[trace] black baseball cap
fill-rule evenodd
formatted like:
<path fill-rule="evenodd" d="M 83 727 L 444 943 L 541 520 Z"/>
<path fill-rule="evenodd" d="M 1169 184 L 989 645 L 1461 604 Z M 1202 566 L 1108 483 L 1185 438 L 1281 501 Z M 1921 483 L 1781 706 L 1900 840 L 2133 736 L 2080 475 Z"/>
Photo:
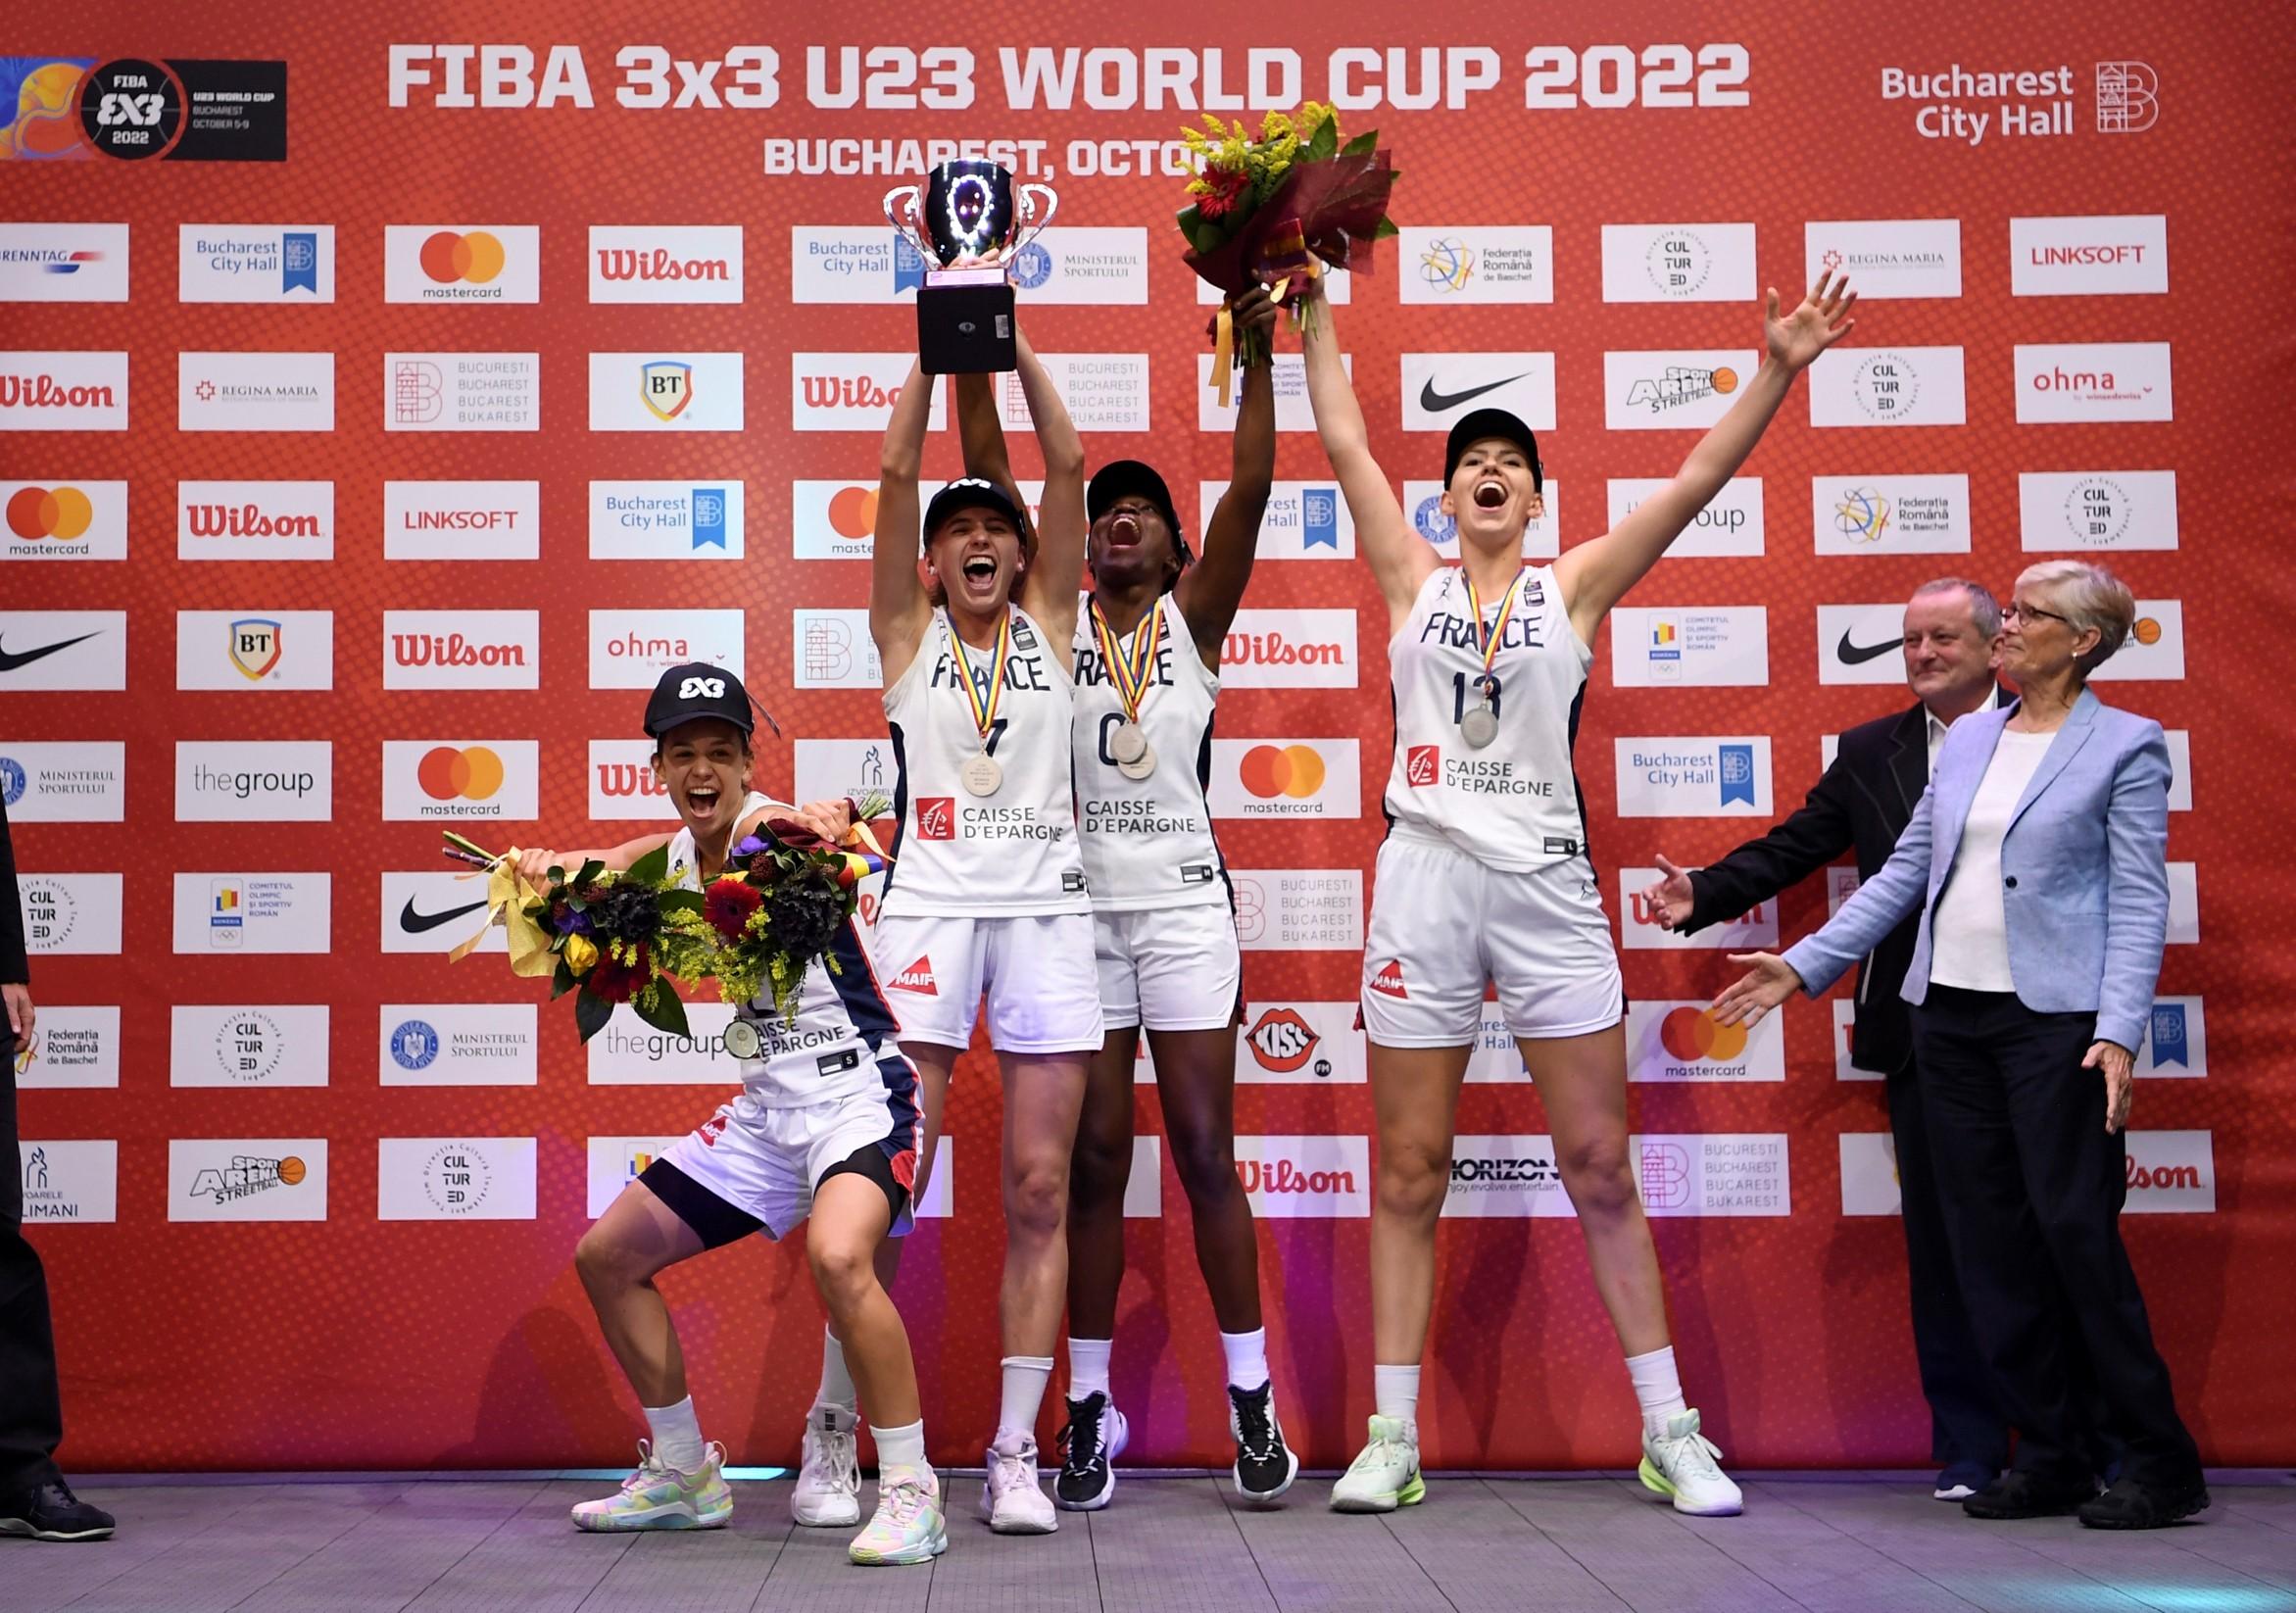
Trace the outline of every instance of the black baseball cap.
<path fill-rule="evenodd" d="M 1193 558 L 1166 482 L 1154 468 L 1137 460 L 1119 460 L 1102 466 L 1093 477 L 1087 489 L 1087 520 L 1096 522 L 1119 500 L 1130 495 L 1145 498 L 1166 522 L 1185 564 Z"/>
<path fill-rule="evenodd" d="M 1534 431 L 1518 416 L 1505 409 L 1486 408 L 1470 412 L 1453 424 L 1447 436 L 1443 482 L 1447 486 L 1467 449 L 1477 440 L 1499 438 L 1520 446 L 1529 457 L 1536 489 L 1543 490 L 1543 474 Z"/>
<path fill-rule="evenodd" d="M 713 717 L 735 726 L 746 738 L 755 730 L 750 699 L 740 679 L 727 668 L 705 662 L 688 662 L 672 666 L 661 674 L 648 702 L 643 731 L 654 740 L 690 721 Z"/>
<path fill-rule="evenodd" d="M 928 503 L 922 524 L 922 542 L 928 544 L 942 525 L 958 512 L 969 509 L 985 509 L 1001 513 L 1010 520 L 1026 546 L 1033 546 L 1033 535 L 1026 513 L 1010 491 L 999 483 L 984 478 L 964 477 L 946 483 Z"/>

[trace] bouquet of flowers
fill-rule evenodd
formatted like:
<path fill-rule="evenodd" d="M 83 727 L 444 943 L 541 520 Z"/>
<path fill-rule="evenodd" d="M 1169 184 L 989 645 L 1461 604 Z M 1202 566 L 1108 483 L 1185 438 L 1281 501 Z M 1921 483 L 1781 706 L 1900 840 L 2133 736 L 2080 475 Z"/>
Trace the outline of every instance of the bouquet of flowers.
<path fill-rule="evenodd" d="M 1178 226 L 1190 245 L 1183 258 L 1198 275 L 1234 299 L 1257 283 L 1274 287 L 1279 302 L 1299 296 L 1325 266 L 1371 270 L 1370 246 L 1398 232 L 1386 212 L 1396 173 L 1373 130 L 1343 141 L 1333 107 L 1309 101 L 1295 114 L 1266 112 L 1255 138 L 1241 121 L 1226 124 L 1214 114 L 1205 114 L 1203 128 L 1184 128 L 1183 139 L 1202 164 L 1201 173 L 1186 187 L 1193 200 L 1178 213 Z M 1226 404 L 1232 364 L 1266 363 L 1269 356 L 1249 330 L 1237 354 L 1232 319 L 1224 303 L 1216 321 L 1215 386 Z"/>
<path fill-rule="evenodd" d="M 849 847 L 831 846 L 802 824 L 789 820 L 769 820 L 762 835 L 749 835 L 732 849 L 725 870 L 700 895 L 700 926 L 684 925 L 672 946 L 672 966 L 716 978 L 722 1001 L 745 1003 L 769 994 L 778 1012 L 791 1013 L 811 960 L 821 958 L 834 973 L 840 968 L 830 949 L 855 910 L 860 883 L 887 864 L 866 825 L 862 804 Z"/>

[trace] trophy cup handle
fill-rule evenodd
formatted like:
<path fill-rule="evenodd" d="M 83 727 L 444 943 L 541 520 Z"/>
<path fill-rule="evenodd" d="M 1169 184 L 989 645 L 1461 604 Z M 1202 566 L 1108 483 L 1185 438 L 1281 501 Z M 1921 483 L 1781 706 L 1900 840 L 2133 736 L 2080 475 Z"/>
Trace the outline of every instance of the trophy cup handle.
<path fill-rule="evenodd" d="M 1024 182 L 1014 187 L 1022 202 L 1025 234 L 1015 240 L 1015 250 L 1033 239 L 1049 225 L 1056 211 L 1058 195 L 1050 186 L 1037 182 Z M 1045 199 L 1042 216 L 1038 216 L 1034 198 L 1040 192 Z"/>
<path fill-rule="evenodd" d="M 896 231 L 915 240 L 917 235 L 917 216 L 921 201 L 921 186 L 911 184 L 896 187 L 886 193 L 883 204 L 885 216 Z M 898 212 L 896 206 L 898 201 L 901 205 Z"/>

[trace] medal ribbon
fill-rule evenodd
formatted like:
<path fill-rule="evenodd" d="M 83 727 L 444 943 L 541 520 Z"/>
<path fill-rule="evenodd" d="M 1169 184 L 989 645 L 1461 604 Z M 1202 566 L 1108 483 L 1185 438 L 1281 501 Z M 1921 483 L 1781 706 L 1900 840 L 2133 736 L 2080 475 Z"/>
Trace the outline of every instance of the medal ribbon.
<path fill-rule="evenodd" d="M 1148 621 L 1136 628 L 1131 656 L 1119 656 L 1116 637 L 1096 600 L 1089 607 L 1111 683 L 1115 688 L 1128 720 L 1138 725 L 1140 708 L 1151 677 L 1163 628 L 1163 613 L 1160 600 L 1151 611 Z"/>
<path fill-rule="evenodd" d="M 944 618 L 960 669 L 960 682 L 984 748 L 994 727 L 1010 653 L 1011 637 L 1011 613 L 1009 608 L 1000 627 L 994 654 L 989 689 L 985 698 L 970 675 L 971 668 L 963 642 L 944 611 Z"/>
<path fill-rule="evenodd" d="M 1528 568 L 1521 568 L 1518 572 L 1502 602 L 1500 611 L 1487 632 L 1484 626 L 1481 601 L 1473 579 L 1468 577 L 1466 584 L 1475 623 L 1475 632 L 1482 652 L 1485 679 L 1490 676 L 1497 649 L 1503 637 L 1503 625 L 1515 610 Z"/>

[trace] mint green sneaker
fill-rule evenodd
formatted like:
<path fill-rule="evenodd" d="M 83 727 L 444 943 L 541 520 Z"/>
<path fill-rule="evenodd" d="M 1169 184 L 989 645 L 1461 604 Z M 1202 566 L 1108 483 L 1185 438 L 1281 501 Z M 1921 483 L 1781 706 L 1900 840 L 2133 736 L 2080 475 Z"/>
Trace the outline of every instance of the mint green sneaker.
<path fill-rule="evenodd" d="M 878 1505 L 868 1525 L 851 1542 L 848 1553 L 855 1564 L 875 1566 L 928 1563 L 948 1546 L 940 1488 L 931 1469 L 894 1469 L 880 1474 Z"/>
<path fill-rule="evenodd" d="M 598 1532 L 724 1528 L 732 1516 L 732 1494 L 721 1473 L 726 1450 L 719 1442 L 707 1445 L 704 1465 L 697 1473 L 684 1474 L 657 1460 L 647 1441 L 639 1441 L 640 1465 L 614 1496 L 576 1504 L 571 1510 L 572 1523 L 580 1530 Z"/>
<path fill-rule="evenodd" d="M 1368 1443 L 1335 1485 L 1329 1505 L 1335 1510 L 1345 1512 L 1386 1512 L 1420 1503 L 1425 1497 L 1425 1485 L 1420 1473 L 1416 1425 L 1373 1414 L 1368 1421 Z"/>

